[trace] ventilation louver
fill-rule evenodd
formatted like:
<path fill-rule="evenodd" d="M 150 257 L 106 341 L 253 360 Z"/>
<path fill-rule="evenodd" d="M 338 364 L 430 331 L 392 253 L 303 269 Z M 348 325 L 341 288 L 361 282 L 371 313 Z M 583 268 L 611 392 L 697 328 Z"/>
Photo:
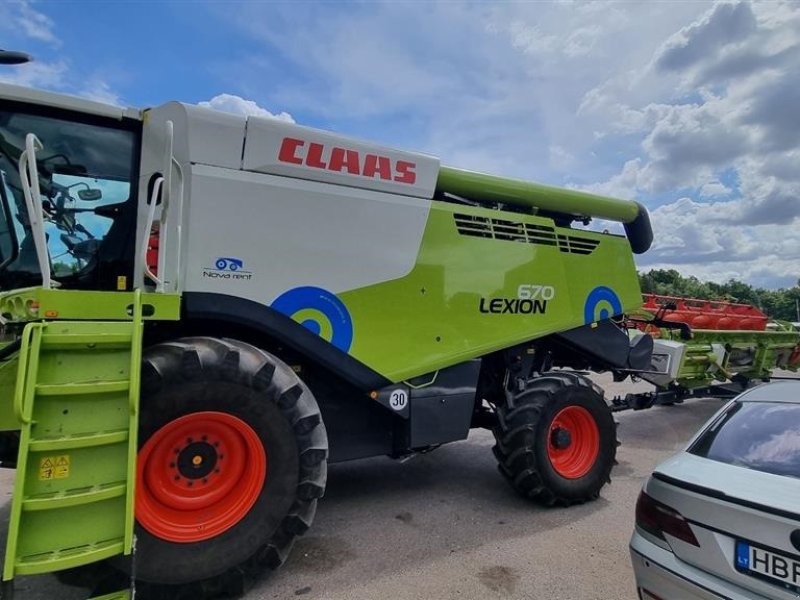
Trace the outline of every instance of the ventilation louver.
<path fill-rule="evenodd" d="M 591 254 L 601 242 L 590 238 L 556 233 L 555 228 L 547 226 L 508 220 L 455 213 L 454 217 L 457 230 L 459 234 L 469 236 L 550 246 L 557 246 L 561 252 L 585 255 Z"/>

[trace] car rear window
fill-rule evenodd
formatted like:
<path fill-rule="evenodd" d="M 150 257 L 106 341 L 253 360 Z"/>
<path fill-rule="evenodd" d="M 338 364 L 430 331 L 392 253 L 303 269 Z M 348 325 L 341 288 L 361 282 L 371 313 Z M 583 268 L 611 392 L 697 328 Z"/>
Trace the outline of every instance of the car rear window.
<path fill-rule="evenodd" d="M 760 402 L 736 402 L 713 422 L 689 448 L 690 453 L 718 461 L 769 473 L 800 478 L 800 404 Z"/>

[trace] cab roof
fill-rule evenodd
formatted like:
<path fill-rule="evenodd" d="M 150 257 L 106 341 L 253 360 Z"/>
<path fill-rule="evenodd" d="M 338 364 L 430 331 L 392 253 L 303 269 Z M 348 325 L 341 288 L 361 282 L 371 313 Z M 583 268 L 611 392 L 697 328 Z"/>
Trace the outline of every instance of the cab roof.
<path fill-rule="evenodd" d="M 56 93 L 3 83 L 0 83 L 0 98 L 15 101 L 75 111 L 87 114 L 116 119 L 130 118 L 138 120 L 142 120 L 142 113 L 139 109 L 131 108 L 125 108 L 85 99 L 75 96 Z"/>

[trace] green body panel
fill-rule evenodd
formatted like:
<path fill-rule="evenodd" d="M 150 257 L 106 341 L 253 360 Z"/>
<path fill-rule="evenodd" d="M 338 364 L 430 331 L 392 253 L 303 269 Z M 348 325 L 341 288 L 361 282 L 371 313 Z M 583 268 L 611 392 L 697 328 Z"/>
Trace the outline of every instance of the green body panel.
<path fill-rule="evenodd" d="M 18 354 L 9 359 L 0 363 L 0 431 L 15 430 L 20 429 L 20 424 L 14 413 L 12 400 L 16 386 L 19 358 Z"/>
<path fill-rule="evenodd" d="M 120 293 L 121 306 L 134 306 L 126 321 L 63 321 L 27 323 L 17 363 L 16 386 L 9 403 L 21 435 L 3 576 L 4 581 L 18 575 L 43 573 L 75 567 L 132 551 L 140 370 L 143 323 L 141 293 Z"/>
<path fill-rule="evenodd" d="M 447 167 L 440 167 L 436 188 L 440 192 L 445 192 L 464 197 L 499 202 L 568 214 L 592 216 L 622 222 L 632 222 L 637 216 L 639 208 L 634 202 L 596 195 L 581 191 L 550 186 L 519 180 Z"/>
<path fill-rule="evenodd" d="M 800 332 L 784 331 L 692 330 L 692 340 L 682 340 L 678 331 L 663 329 L 660 334 L 661 338 L 683 343 L 687 346 L 676 382 L 683 388 L 701 387 L 717 381 L 725 381 L 736 375 L 750 379 L 768 379 L 774 369 L 781 368 L 797 371 L 799 365 L 789 365 L 789 358 L 800 345 Z M 722 345 L 725 349 L 725 357 L 720 363 L 713 350 L 712 344 Z"/>
<path fill-rule="evenodd" d="M 127 590 L 125 591 L 117 592 L 101 596 L 96 596 L 88 600 L 131 600 L 131 593 Z"/>
<path fill-rule="evenodd" d="M 350 354 L 392 381 L 401 381 L 553 333 L 571 329 L 610 315 L 640 307 L 642 298 L 630 248 L 624 237 L 565 228 L 554 228 L 550 219 L 433 201 L 416 264 L 408 274 L 402 278 L 338 294 L 353 318 L 354 334 Z M 489 309 L 493 299 L 501 299 L 495 307 L 504 305 L 503 299 L 518 299 L 520 285 L 547 286 L 553 288 L 554 297 L 546 302 L 544 314 L 481 313 L 481 307 Z M 596 288 L 609 288 L 619 300 L 619 311 L 603 300 L 591 309 L 591 318 L 585 319 L 587 299 Z M 556 236 L 571 236 L 599 243 L 590 254 L 566 252 L 566 238 L 559 241 Z M 530 243 L 527 226 L 537 226 L 553 230 L 551 243 Z M 490 227 L 491 231 L 479 231 L 470 235 L 460 234 L 453 214 L 458 214 L 461 224 L 475 218 L 477 224 L 461 227 Z M 303 315 L 294 315 L 295 320 L 302 321 Z"/>
<path fill-rule="evenodd" d="M 49 290 L 41 288 L 29 288 L 6 293 L 0 295 L 0 313 L 6 320 L 19 322 L 42 319 L 111 321 L 116 320 L 127 320 L 131 318 L 130 310 L 133 304 L 134 292 L 120 292 L 65 290 Z M 141 294 L 145 320 L 178 320 L 180 316 L 180 296 L 176 294 L 150 293 Z"/>

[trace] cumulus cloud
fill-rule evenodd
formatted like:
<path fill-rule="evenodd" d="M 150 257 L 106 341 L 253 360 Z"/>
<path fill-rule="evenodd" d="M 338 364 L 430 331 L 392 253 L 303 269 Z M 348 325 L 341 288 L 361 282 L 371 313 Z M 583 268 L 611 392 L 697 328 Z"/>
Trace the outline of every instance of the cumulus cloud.
<path fill-rule="evenodd" d="M 765 280 L 764 272 L 773 273 L 773 282 L 796 280 L 800 261 L 800 236 L 795 232 L 800 221 L 800 87 L 800 6 L 790 3 L 716 3 L 703 14 L 668 37 L 634 76 L 642 81 L 658 77 L 672 84 L 673 91 L 650 94 L 638 106 L 627 100 L 617 77 L 586 93 L 580 109 L 589 115 L 605 110 L 613 119 L 602 133 L 603 140 L 630 134 L 642 135 L 635 161 L 629 159 L 619 173 L 588 187 L 599 190 L 623 187 L 632 194 L 664 195 L 673 190 L 690 191 L 694 199 L 684 197 L 656 208 L 652 214 L 657 241 L 652 252 L 640 258 L 643 265 L 684 265 L 683 270 L 720 279 L 714 273 Z M 733 173 L 736 184 L 729 186 L 719 182 L 724 172 Z"/>
<path fill-rule="evenodd" d="M 275 114 L 261 107 L 255 102 L 251 100 L 247 100 L 239 96 L 225 93 L 217 95 L 208 101 L 201 101 L 198 105 L 217 110 L 245 116 L 255 116 L 273 118 L 291 123 L 295 123 L 294 119 L 288 112 L 282 112 Z"/>
<path fill-rule="evenodd" d="M 715 198 L 723 196 L 729 196 L 733 190 L 719 181 L 714 180 L 706 183 L 701 186 L 699 192 L 701 197 L 706 198 Z"/>
<path fill-rule="evenodd" d="M 97 77 L 93 77 L 87 82 L 85 86 L 78 91 L 78 95 L 93 101 L 119 106 L 124 104 L 118 93 L 114 91 L 108 83 Z"/>
<path fill-rule="evenodd" d="M 57 24 L 50 16 L 35 8 L 36 3 L 26 0 L 0 3 L 0 35 L 4 38 L 2 46 L 9 49 L 19 49 L 31 47 L 34 60 L 25 64 L 3 67 L 0 71 L 0 81 L 15 85 L 50 90 L 78 96 L 99 102 L 120 106 L 126 104 L 108 82 L 114 74 L 96 71 L 94 65 L 87 69 L 82 69 L 75 65 L 62 48 L 64 44 L 56 34 Z"/>
<path fill-rule="evenodd" d="M 749 4 L 741 3 L 736 4 L 720 3 L 715 6 L 699 20 L 683 28 L 665 42 L 655 58 L 655 67 L 667 70 L 680 71 L 716 56 L 722 49 L 745 39 L 757 29 L 756 19 Z"/>
<path fill-rule="evenodd" d="M 680 265 L 685 272 L 717 277 L 722 274 L 782 283 L 800 259 L 788 244 L 800 242 L 792 231 L 800 214 L 800 157 L 797 153 L 800 111 L 800 6 L 792 2 L 651 3 L 576 2 L 545 3 L 431 3 L 425 11 L 409 11 L 400 3 L 367 3 L 344 13 L 332 5 L 277 7 L 248 4 L 234 15 L 219 12 L 260 48 L 226 71 L 232 86 L 247 77 L 249 93 L 274 106 L 292 106 L 315 122 L 388 143 L 439 155 L 445 164 L 574 187 L 650 203 L 656 225 L 656 247 L 638 259 L 642 265 Z M 258 83 L 250 77 L 255 69 L 265 74 Z"/>
<path fill-rule="evenodd" d="M 55 23 L 49 16 L 33 8 L 32 3 L 26 0 L 15 2 L 7 2 L 0 5 L 0 30 L 18 35 L 56 47 L 61 46 L 61 41 L 55 34 Z"/>
<path fill-rule="evenodd" d="M 65 85 L 67 81 L 66 75 L 68 71 L 68 64 L 62 60 L 53 62 L 32 62 L 0 70 L 0 81 L 10 84 L 31 87 L 57 89 Z"/>

